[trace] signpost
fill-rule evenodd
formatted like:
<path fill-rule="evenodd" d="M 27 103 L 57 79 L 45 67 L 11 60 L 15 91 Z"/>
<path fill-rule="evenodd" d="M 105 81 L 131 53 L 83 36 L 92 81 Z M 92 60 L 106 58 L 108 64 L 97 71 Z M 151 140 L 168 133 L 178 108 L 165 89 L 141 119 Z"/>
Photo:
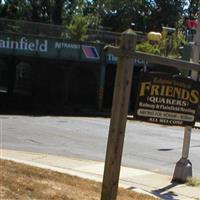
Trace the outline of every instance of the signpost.
<path fill-rule="evenodd" d="M 157 64 L 162 64 L 183 69 L 189 69 L 199 72 L 200 70 L 200 64 L 191 63 L 184 61 L 172 59 L 167 58 L 144 53 L 135 51 L 136 41 L 136 34 L 130 29 L 122 33 L 120 47 L 107 46 L 105 49 L 108 53 L 118 56 L 117 70 L 113 100 L 112 109 L 111 119 L 109 131 L 105 164 L 104 173 L 101 196 L 101 200 L 116 200 L 118 187 L 119 178 L 122 155 L 125 132 L 126 122 L 127 118 L 128 106 L 130 94 L 131 83 L 133 71 L 134 59 L 142 59 Z M 183 99 L 179 99 L 181 103 L 185 104 L 184 103 L 188 104 L 188 110 L 184 111 L 184 113 L 177 113 L 173 114 L 173 118 L 177 119 L 181 118 L 180 122 L 187 123 L 194 123 L 194 118 L 193 111 L 188 111 L 195 109 L 197 98 L 199 98 L 199 91 L 193 84 L 193 82 L 188 86 L 180 81 L 178 77 L 176 77 L 174 82 L 170 80 L 169 88 L 160 89 L 160 94 L 166 94 L 171 96 L 176 87 L 178 88 L 174 98 L 174 101 L 170 99 L 169 101 L 179 104 L 178 101 L 178 97 L 182 98 L 182 94 L 185 89 L 187 96 L 189 92 L 190 100 L 185 102 L 185 97 L 183 94 Z M 146 84 L 144 91 L 145 94 L 149 92 L 150 85 Z M 156 85 L 155 87 L 154 85 L 153 94 L 157 94 L 159 90 Z M 161 115 L 166 115 L 165 109 L 159 113 Z M 150 81 L 150 84 L 155 82 Z"/>

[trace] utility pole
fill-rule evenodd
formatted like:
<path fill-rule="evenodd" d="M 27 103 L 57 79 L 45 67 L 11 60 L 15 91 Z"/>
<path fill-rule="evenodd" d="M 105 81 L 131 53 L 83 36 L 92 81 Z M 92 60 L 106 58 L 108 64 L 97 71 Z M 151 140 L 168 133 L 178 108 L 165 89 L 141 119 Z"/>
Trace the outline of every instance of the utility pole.
<path fill-rule="evenodd" d="M 173 177 L 173 181 L 178 181 L 185 182 L 187 178 L 188 177 L 192 176 L 192 164 L 188 158 L 189 154 L 190 143 L 192 130 L 192 127 L 186 127 L 184 131 L 184 135 L 182 152 L 182 156 L 180 160 L 176 163 L 176 165 Z M 196 34 L 194 38 L 194 43 L 192 55 L 192 62 L 197 63 L 199 63 L 200 49 L 200 12 L 198 12 L 198 24 Z M 194 80 L 198 80 L 198 76 L 199 76 L 198 72 L 192 70 L 191 73 L 191 78 Z"/>

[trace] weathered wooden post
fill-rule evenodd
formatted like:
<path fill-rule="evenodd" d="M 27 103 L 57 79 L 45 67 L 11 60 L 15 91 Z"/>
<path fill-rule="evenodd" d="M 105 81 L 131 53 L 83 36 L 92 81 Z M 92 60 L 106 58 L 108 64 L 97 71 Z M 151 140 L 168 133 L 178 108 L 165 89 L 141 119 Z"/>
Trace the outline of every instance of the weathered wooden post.
<path fill-rule="evenodd" d="M 101 200 L 115 200 L 117 197 L 118 186 L 120 170 L 122 155 L 125 132 L 130 94 L 132 79 L 134 61 L 133 54 L 131 54 L 135 51 L 136 41 L 136 35 L 130 28 L 128 30 L 122 33 L 120 46 L 118 49 L 119 56 L 117 66 L 117 71 L 116 75 L 114 93 L 112 107 L 111 119 L 109 131 L 105 164 L 103 182 L 102 187 Z"/>

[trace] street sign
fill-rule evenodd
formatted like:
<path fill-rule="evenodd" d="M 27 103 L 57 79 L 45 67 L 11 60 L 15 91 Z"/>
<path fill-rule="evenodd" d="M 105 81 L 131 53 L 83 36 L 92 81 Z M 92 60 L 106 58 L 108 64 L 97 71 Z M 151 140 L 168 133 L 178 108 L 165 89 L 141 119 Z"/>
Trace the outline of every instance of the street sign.
<path fill-rule="evenodd" d="M 200 84 L 196 82 L 191 79 L 182 77 L 178 75 L 177 76 L 173 76 L 169 74 L 159 73 L 150 73 L 146 72 L 141 74 L 141 76 L 138 91 L 136 106 L 134 117 L 139 120 L 144 121 L 161 124 L 167 125 L 182 126 L 193 126 L 195 122 L 195 118 L 197 109 L 200 99 Z"/>

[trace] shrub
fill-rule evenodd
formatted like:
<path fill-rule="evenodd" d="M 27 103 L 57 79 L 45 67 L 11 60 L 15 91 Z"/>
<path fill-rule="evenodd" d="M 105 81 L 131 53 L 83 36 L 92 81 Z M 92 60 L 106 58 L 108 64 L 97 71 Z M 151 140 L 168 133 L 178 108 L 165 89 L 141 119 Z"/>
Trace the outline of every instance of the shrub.
<path fill-rule="evenodd" d="M 160 54 L 160 50 L 158 45 L 154 45 L 150 44 L 148 41 L 137 45 L 136 48 L 136 50 L 143 52 L 154 54 L 160 55 L 158 54 Z"/>
<path fill-rule="evenodd" d="M 88 26 L 87 21 L 87 17 L 80 15 L 74 15 L 72 18 L 71 23 L 67 26 L 69 37 L 72 40 L 80 41 L 84 41 L 87 37 L 86 33 L 87 33 Z"/>

